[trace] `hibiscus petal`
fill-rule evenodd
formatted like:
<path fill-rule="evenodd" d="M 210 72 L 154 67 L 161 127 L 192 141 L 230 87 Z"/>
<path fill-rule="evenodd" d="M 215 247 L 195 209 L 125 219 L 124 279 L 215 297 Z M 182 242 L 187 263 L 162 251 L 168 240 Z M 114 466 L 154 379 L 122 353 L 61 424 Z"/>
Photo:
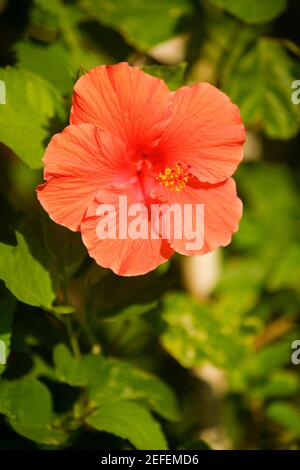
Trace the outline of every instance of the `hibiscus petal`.
<path fill-rule="evenodd" d="M 191 171 L 200 181 L 214 183 L 224 180 L 232 175 L 243 156 L 243 145 L 245 138 L 245 130 L 242 123 L 238 107 L 232 103 L 226 95 L 210 84 L 203 83 L 190 87 L 182 87 L 175 93 L 173 105 L 172 120 L 164 133 L 156 150 L 157 155 L 167 168 L 179 162 L 191 165 Z"/>
<path fill-rule="evenodd" d="M 101 130 L 110 132 L 119 137 L 130 146 L 134 145 L 136 149 L 147 150 L 147 145 L 151 145 L 161 134 L 170 119 L 170 108 L 172 95 L 163 81 L 145 73 L 137 67 L 130 67 L 126 62 L 111 66 L 100 66 L 96 67 L 81 77 L 75 85 L 70 120 L 72 124 L 89 123 L 97 125 Z"/>
<path fill-rule="evenodd" d="M 54 221 L 75 231 L 79 229 L 80 224 L 88 206 L 93 200 L 96 194 L 100 189 L 117 182 L 122 178 L 127 181 L 129 169 L 124 160 L 123 155 L 125 151 L 124 145 L 113 136 L 103 133 L 93 125 L 87 124 L 76 126 L 69 126 L 61 133 L 54 136 L 48 146 L 44 158 L 45 169 L 44 176 L 47 182 L 37 187 L 37 195 L 40 202 L 49 215 Z"/>
<path fill-rule="evenodd" d="M 102 202 L 109 203 L 115 207 L 115 214 L 110 217 L 111 222 L 116 223 L 116 231 L 117 237 L 114 239 L 103 239 L 99 236 L 98 225 L 103 219 L 103 215 L 97 215 L 99 206 L 99 202 L 96 200 L 91 204 L 88 210 L 88 214 L 83 221 L 81 227 L 81 233 L 83 241 L 91 257 L 102 267 L 109 268 L 118 275 L 127 276 L 133 276 L 145 274 L 154 269 L 161 264 L 167 261 L 174 252 L 167 241 L 160 238 L 153 240 L 150 236 L 146 239 L 133 239 L 129 237 L 122 239 L 118 238 L 120 226 L 124 228 L 124 224 L 120 224 L 120 213 L 118 204 L 116 204 L 116 194 L 112 193 L 110 198 L 107 191 L 104 198 L 101 193 Z M 126 233 L 132 219 L 128 218 L 126 221 Z M 126 207 L 129 207 L 131 199 L 125 195 L 126 200 Z"/>
<path fill-rule="evenodd" d="M 184 222 L 184 212 L 190 204 L 192 211 L 186 214 L 192 214 L 192 220 L 188 219 L 188 227 L 183 227 L 182 235 L 181 239 L 175 239 L 174 234 L 174 226 L 171 227 L 171 235 L 170 244 L 175 251 L 185 255 L 200 254 L 204 254 L 211 251 L 220 246 L 227 246 L 231 241 L 232 235 L 238 230 L 238 226 L 242 213 L 242 201 L 237 197 L 235 181 L 231 178 L 223 182 L 212 185 L 208 183 L 204 184 L 194 181 L 179 193 L 173 192 L 162 186 L 158 185 L 152 190 L 153 197 L 159 198 L 163 202 L 169 205 L 174 204 L 179 204 L 182 209 L 182 219 Z M 204 216 L 204 222 L 199 216 L 198 239 L 201 244 L 198 248 L 191 248 L 190 243 L 196 242 L 196 237 L 191 238 L 191 233 L 195 230 L 196 226 L 195 208 L 197 204 L 203 204 Z M 175 222 L 178 223 L 178 216 Z"/>
<path fill-rule="evenodd" d="M 76 179 L 72 177 L 51 178 L 49 181 L 37 187 L 37 196 L 41 204 L 50 217 L 53 221 L 74 231 L 78 231 L 80 226 L 81 221 L 85 213 L 90 202 L 92 201 L 99 186 L 97 183 L 93 186 L 91 183 L 87 189 L 86 186 L 86 181 L 80 179 Z"/>

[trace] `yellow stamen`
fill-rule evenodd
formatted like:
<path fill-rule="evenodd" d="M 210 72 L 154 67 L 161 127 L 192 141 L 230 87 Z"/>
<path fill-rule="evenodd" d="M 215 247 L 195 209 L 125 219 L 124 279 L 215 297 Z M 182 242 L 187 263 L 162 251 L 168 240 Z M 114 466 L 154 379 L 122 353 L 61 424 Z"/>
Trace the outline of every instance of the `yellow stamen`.
<path fill-rule="evenodd" d="M 162 172 L 160 172 L 156 179 L 159 183 L 159 184 L 163 185 L 169 189 L 169 190 L 174 192 L 178 192 L 182 191 L 185 187 L 192 174 L 188 171 L 190 168 L 189 164 L 185 169 L 181 163 L 176 163 L 172 168 L 168 167 Z"/>

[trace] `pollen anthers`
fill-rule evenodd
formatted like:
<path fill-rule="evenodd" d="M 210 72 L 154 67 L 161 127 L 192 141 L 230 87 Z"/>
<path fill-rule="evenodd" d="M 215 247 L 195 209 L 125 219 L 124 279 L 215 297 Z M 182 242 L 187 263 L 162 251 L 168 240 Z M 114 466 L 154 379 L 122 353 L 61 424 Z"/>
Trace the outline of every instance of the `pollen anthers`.
<path fill-rule="evenodd" d="M 159 183 L 159 184 L 163 185 L 173 192 L 179 192 L 183 190 L 187 184 L 192 175 L 189 170 L 191 169 L 190 165 L 183 166 L 181 163 L 176 163 L 173 167 L 169 167 L 165 168 L 163 172 L 160 172 L 156 179 Z"/>

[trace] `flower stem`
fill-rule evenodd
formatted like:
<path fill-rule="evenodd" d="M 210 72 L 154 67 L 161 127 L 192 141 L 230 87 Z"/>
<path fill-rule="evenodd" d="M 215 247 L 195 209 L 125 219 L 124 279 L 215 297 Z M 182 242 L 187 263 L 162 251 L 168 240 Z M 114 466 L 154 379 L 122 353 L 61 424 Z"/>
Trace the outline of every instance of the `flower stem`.
<path fill-rule="evenodd" d="M 81 354 L 79 345 L 76 334 L 73 327 L 73 321 L 70 315 L 67 315 L 66 318 L 65 322 L 66 328 L 70 343 L 73 353 L 76 358 L 80 358 Z"/>

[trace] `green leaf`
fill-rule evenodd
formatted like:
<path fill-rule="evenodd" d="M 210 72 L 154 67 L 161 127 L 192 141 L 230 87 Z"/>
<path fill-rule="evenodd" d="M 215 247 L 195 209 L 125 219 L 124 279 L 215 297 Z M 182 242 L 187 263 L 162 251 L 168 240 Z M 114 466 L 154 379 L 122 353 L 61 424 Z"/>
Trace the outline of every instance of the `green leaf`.
<path fill-rule="evenodd" d="M 282 367 L 290 362 L 291 352 L 291 339 L 287 339 L 275 343 L 268 346 L 258 352 L 252 363 L 253 374 L 257 377 L 263 378 L 269 373 L 274 371 L 278 368 Z"/>
<path fill-rule="evenodd" d="M 114 434 L 128 440 L 139 450 L 167 450 L 167 443 L 159 425 L 145 408 L 138 404 L 126 401 L 120 401 L 118 402 L 108 403 L 86 418 L 86 423 L 92 426 L 99 431 L 103 431 Z"/>
<path fill-rule="evenodd" d="M 298 437 L 300 437 L 300 413 L 299 408 L 292 404 L 291 403 L 278 401 L 279 402 L 274 402 L 269 405 L 266 413 L 269 418 L 276 423 L 294 433 Z"/>
<path fill-rule="evenodd" d="M 291 85 L 299 74 L 299 67 L 283 46 L 270 39 L 261 38 L 256 42 L 239 50 L 239 57 L 235 58 L 234 63 L 230 63 L 229 69 L 224 66 L 223 89 L 240 108 L 242 117 L 247 127 L 262 128 L 269 137 L 275 139 L 288 139 L 296 135 L 299 129 L 299 110 L 291 101 L 292 90 Z M 231 53 L 234 54 L 235 47 Z"/>
<path fill-rule="evenodd" d="M 143 68 L 144 72 L 159 78 L 165 81 L 171 90 L 175 90 L 180 87 L 184 84 L 184 78 L 187 65 L 186 63 L 182 63 L 174 66 L 150 65 L 145 65 Z"/>
<path fill-rule="evenodd" d="M 42 158 L 46 139 L 48 138 L 51 126 L 55 120 L 59 121 L 65 119 L 65 114 L 61 97 L 52 85 L 42 78 L 30 72 L 21 69 L 8 67 L 4 69 L 0 69 L 0 80 L 4 81 L 6 85 L 6 104 L 2 105 L 0 111 L 0 141 L 10 148 L 26 163 L 33 169 L 37 169 L 42 167 Z"/>
<path fill-rule="evenodd" d="M 299 381 L 295 375 L 289 371 L 282 369 L 291 362 L 291 345 L 296 334 L 291 335 L 287 335 L 279 341 L 269 345 L 254 353 L 253 346 L 253 337 L 248 352 L 244 360 L 239 367 L 232 370 L 230 376 L 231 384 L 234 389 L 259 399 L 292 395 L 299 388 Z"/>
<path fill-rule="evenodd" d="M 49 272 L 32 256 L 27 243 L 22 233 L 16 232 L 17 242 L 17 246 L 12 246 L 0 243 L 0 278 L 4 281 L 6 286 L 14 295 L 19 300 L 33 306 L 44 307 L 50 309 L 55 298 L 55 293 L 53 290 L 51 278 Z"/>
<path fill-rule="evenodd" d="M 138 400 L 165 418 L 171 420 L 176 420 L 179 416 L 177 401 L 171 389 L 160 379 L 146 372 L 136 368 L 127 363 L 112 359 L 108 359 L 103 365 L 102 373 L 90 389 L 89 396 L 92 402 L 99 405 L 113 401 L 126 400 Z"/>
<path fill-rule="evenodd" d="M 286 251 L 283 256 L 278 258 L 277 264 L 275 268 L 271 273 L 269 281 L 269 287 L 271 290 L 275 290 L 287 288 L 293 288 L 299 291 L 300 267 L 300 244 L 292 243 L 294 244 L 289 243 L 286 248 Z"/>
<path fill-rule="evenodd" d="M 233 243 L 239 248 L 255 256 L 247 261 L 243 259 L 239 265 L 257 264 L 256 278 L 262 280 L 262 286 L 273 292 L 280 289 L 293 289 L 299 293 L 299 278 L 300 246 L 298 240 L 300 214 L 297 189 L 293 176 L 289 170 L 282 165 L 278 165 L 262 163 L 244 165 L 237 173 L 238 184 L 245 208 L 239 231 L 236 236 Z M 243 280 L 250 280 L 248 275 L 243 274 L 237 285 Z M 258 271 L 265 271 L 265 275 L 261 277 Z M 237 270 L 243 268 L 236 263 Z M 257 287 L 253 292 L 258 294 Z M 249 267 L 248 274 L 252 273 Z M 251 281 L 247 285 L 251 287 Z M 280 217 L 275 216 L 280 213 Z"/>
<path fill-rule="evenodd" d="M 76 310 L 76 308 L 74 306 L 70 305 L 52 305 L 51 310 L 54 314 L 61 315 L 68 315 L 73 314 Z"/>
<path fill-rule="evenodd" d="M 40 44 L 30 41 L 20 41 L 15 47 L 18 63 L 20 67 L 39 75 L 51 83 L 63 93 L 71 93 L 73 84 L 70 68 L 70 63 L 68 51 L 62 43 L 58 42 L 54 42 L 50 45 Z"/>
<path fill-rule="evenodd" d="M 139 304 L 135 304 L 123 307 L 116 307 L 106 310 L 101 317 L 101 321 L 110 322 L 116 322 L 128 320 L 133 319 L 139 316 L 150 313 L 156 310 L 158 304 L 157 300 L 152 302 L 143 303 Z"/>
<path fill-rule="evenodd" d="M 126 41 L 141 50 L 148 50 L 157 44 L 165 41 L 173 36 L 177 33 L 179 23 L 183 16 L 189 15 L 192 10 L 191 3 L 187 0 L 154 0 L 146 2 L 133 0 L 114 0 L 113 2 L 108 0 L 84 0 L 83 3 L 88 13 L 96 18 L 102 23 L 119 31 L 124 37 Z"/>
<path fill-rule="evenodd" d="M 65 70 L 61 72 L 63 76 L 71 66 L 72 74 L 74 78 L 80 66 L 88 70 L 100 64 L 110 62 L 111 58 L 107 53 L 102 50 L 98 37 L 93 39 L 93 34 L 86 34 L 81 27 L 82 24 L 90 19 L 83 10 L 80 5 L 71 4 L 61 0 L 57 0 L 50 2 L 46 0 L 35 0 L 33 8 L 31 10 L 31 34 L 38 39 L 47 42 L 52 41 L 58 37 L 62 41 L 68 52 L 65 64 Z M 53 71 L 51 76 L 55 73 L 57 76 L 57 72 Z M 59 63 L 55 68 L 58 70 Z"/>
<path fill-rule="evenodd" d="M 292 371 L 278 370 L 273 373 L 270 377 L 266 384 L 255 388 L 255 395 L 259 397 L 264 399 L 269 398 L 278 398 L 282 397 L 295 395 L 299 392 L 300 388 L 300 381 L 298 375 Z"/>
<path fill-rule="evenodd" d="M 57 379 L 55 372 L 53 368 L 49 366 L 47 362 L 45 362 L 43 358 L 37 354 L 33 354 L 31 355 L 32 363 L 32 367 L 30 371 L 28 372 L 27 377 L 34 378 L 39 378 L 41 377 L 50 379 L 52 381 L 56 381 Z"/>
<path fill-rule="evenodd" d="M 219 301 L 216 305 L 216 309 L 220 315 L 226 315 L 226 318 L 247 312 L 250 308 L 255 306 L 261 291 L 264 285 L 266 274 L 266 269 L 258 259 L 248 258 L 232 258 L 228 260 L 224 267 L 223 274 L 220 280 L 217 290 L 219 297 Z"/>
<path fill-rule="evenodd" d="M 10 424 L 15 431 L 29 439 L 42 443 L 55 445 L 60 444 L 65 440 L 65 436 L 62 432 L 55 430 L 52 426 L 55 417 L 52 411 L 52 401 L 50 393 L 46 387 L 36 379 L 27 378 L 11 381 L 0 381 L 0 412 L 6 416 Z"/>
<path fill-rule="evenodd" d="M 231 369 L 237 366 L 242 359 L 244 354 L 246 345 L 243 337 L 236 328 L 235 321 L 231 324 L 225 320 L 224 316 L 217 315 L 213 309 L 208 306 L 197 302 L 187 295 L 175 292 L 171 292 L 165 296 L 162 307 L 162 318 L 166 323 L 166 327 L 161 337 L 162 343 L 169 353 L 184 367 L 202 366 L 206 362 L 210 362 L 218 367 Z"/>
<path fill-rule="evenodd" d="M 2 374 L 5 368 L 5 364 L 2 363 L 2 360 L 6 363 L 10 352 L 11 334 L 13 315 L 16 305 L 15 299 L 11 296 L 6 294 L 8 292 L 1 292 L 6 290 L 0 286 L 0 375 Z"/>
<path fill-rule="evenodd" d="M 274 262 L 280 261 L 281 256 L 277 256 L 280 251 L 284 250 L 286 257 L 286 248 L 297 235 L 297 221 L 299 214 L 298 192 L 294 183 L 292 175 L 288 169 L 282 165 L 277 165 L 264 162 L 257 164 L 252 164 L 243 165 L 238 171 L 236 175 L 240 189 L 241 195 L 245 203 L 245 208 L 239 231 L 233 241 L 242 249 L 253 252 L 257 252 L 261 256 L 271 251 Z M 280 214 L 280 217 L 276 217 L 275 214 Z"/>
<path fill-rule="evenodd" d="M 270 21 L 280 15 L 287 7 L 287 0 L 210 0 L 217 6 L 223 8 L 230 13 L 234 15 L 247 23 L 260 23 Z"/>
<path fill-rule="evenodd" d="M 59 344 L 54 348 L 53 357 L 56 370 L 56 375 L 59 380 L 73 386 L 85 386 L 97 381 L 101 377 L 102 367 L 102 363 L 103 361 L 101 356 L 92 354 L 86 355 L 79 359 L 73 357 L 67 347 L 63 344 Z"/>

